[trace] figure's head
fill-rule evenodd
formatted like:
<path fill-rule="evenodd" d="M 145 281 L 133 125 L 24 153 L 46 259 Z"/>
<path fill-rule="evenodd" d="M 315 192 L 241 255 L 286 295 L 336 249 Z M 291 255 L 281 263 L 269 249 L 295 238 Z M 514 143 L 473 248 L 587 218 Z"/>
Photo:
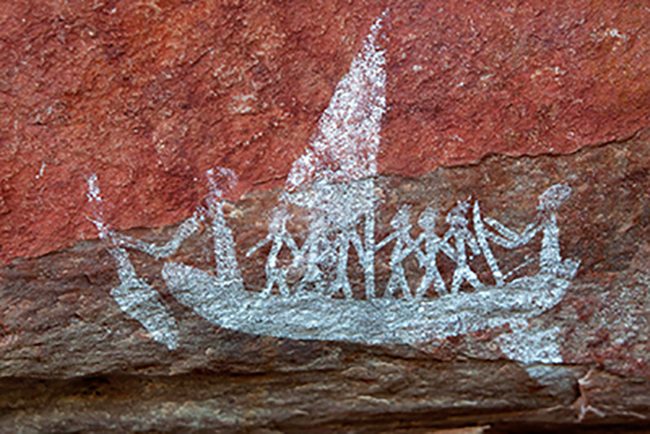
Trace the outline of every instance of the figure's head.
<path fill-rule="evenodd" d="M 279 232 L 282 228 L 286 222 L 289 217 L 289 212 L 286 205 L 281 203 L 274 208 L 273 213 L 270 217 L 269 226 L 269 232 Z"/>
<path fill-rule="evenodd" d="M 539 197 L 539 201 L 538 210 L 556 210 L 569 196 L 572 190 L 566 183 L 561 183 L 553 186 L 549 188 L 543 193 Z"/>
<path fill-rule="evenodd" d="M 418 223 L 421 228 L 426 231 L 431 231 L 435 229 L 435 227 L 437 216 L 437 211 L 430 206 L 428 206 L 420 215 L 418 219 Z"/>
<path fill-rule="evenodd" d="M 398 229 L 407 227 L 409 223 L 410 217 L 410 206 L 406 205 L 400 208 L 391 221 L 391 225 L 394 229 Z"/>
<path fill-rule="evenodd" d="M 206 171 L 206 175 L 210 188 L 210 194 L 213 199 L 221 199 L 223 195 L 232 189 L 237 184 L 237 178 L 234 172 L 229 169 L 221 167 L 215 167 L 217 168 L 210 169 Z"/>
<path fill-rule="evenodd" d="M 457 206 L 452 209 L 448 214 L 446 218 L 447 223 L 453 226 L 465 226 L 469 223 L 466 215 L 469 208 L 469 201 L 471 198 L 463 202 L 459 201 L 457 202 Z"/>

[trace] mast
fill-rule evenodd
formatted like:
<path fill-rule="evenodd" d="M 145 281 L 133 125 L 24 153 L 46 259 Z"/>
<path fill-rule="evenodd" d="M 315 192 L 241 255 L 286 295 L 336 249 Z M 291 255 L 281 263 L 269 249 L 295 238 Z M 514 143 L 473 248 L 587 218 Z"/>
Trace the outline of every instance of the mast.
<path fill-rule="evenodd" d="M 339 248 L 348 249 L 354 245 L 363 268 L 367 299 L 375 297 L 375 275 L 374 264 L 375 242 L 374 238 L 375 212 L 378 199 L 374 191 L 374 177 L 377 173 L 377 160 L 382 120 L 386 110 L 385 88 L 386 84 L 386 54 L 379 41 L 384 23 L 388 15 L 387 9 L 374 23 L 365 39 L 361 50 L 354 59 L 349 71 L 338 84 L 327 108 L 319 120 L 318 131 L 302 156 L 294 162 L 287 180 L 288 195 L 287 200 L 310 210 L 311 218 L 309 229 L 310 234 L 334 234 L 343 233 L 350 242 Z M 322 238 L 316 243 L 317 237 L 308 237 L 305 248 L 309 252 L 308 257 L 321 258 L 319 250 L 324 250 Z M 308 264 L 310 276 L 323 276 L 313 270 L 317 264 Z M 362 235 L 358 234 L 357 227 L 362 224 Z M 338 253 L 341 257 L 346 256 L 347 251 Z M 324 283 L 313 281 L 318 285 Z"/>

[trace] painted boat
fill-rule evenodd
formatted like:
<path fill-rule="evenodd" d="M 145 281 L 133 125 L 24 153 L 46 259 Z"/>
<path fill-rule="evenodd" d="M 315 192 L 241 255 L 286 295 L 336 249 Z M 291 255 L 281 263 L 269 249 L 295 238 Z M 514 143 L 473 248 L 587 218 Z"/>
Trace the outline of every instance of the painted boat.
<path fill-rule="evenodd" d="M 309 217 L 307 235 L 300 250 L 283 224 L 288 216 L 280 206 L 274 223 L 269 223 L 269 235 L 248 251 L 247 257 L 267 242 L 273 244 L 267 262 L 267 287 L 263 293 L 246 290 L 235 253 L 237 247 L 224 215 L 222 195 L 210 171 L 206 174 L 212 188 L 208 206 L 182 224 L 172 239 L 161 247 L 112 232 L 104 221 L 96 176 L 89 178 L 89 198 L 96 208 L 93 220 L 101 237 L 117 247 L 108 249 L 117 262 L 120 285 L 110 293 L 126 313 L 141 323 L 154 339 L 173 349 L 177 348 L 179 332 L 176 321 L 155 289 L 137 275 L 126 249 L 140 250 L 158 259 L 169 258 L 187 237 L 199 228 L 200 222 L 209 223 L 214 242 L 215 274 L 170 260 L 163 265 L 162 276 L 175 299 L 212 323 L 225 328 L 251 334 L 296 339 L 342 341 L 376 345 L 397 344 L 417 344 L 509 325 L 512 332 L 498 340 L 501 350 L 514 359 L 525 361 L 561 362 L 562 358 L 555 342 L 555 330 L 529 330 L 529 320 L 556 306 L 562 300 L 580 262 L 562 258 L 555 212 L 572 190 L 565 184 L 557 184 L 540 195 L 539 218 L 521 234 L 515 233 L 495 220 L 482 217 L 478 202 L 474 203 L 473 224 L 477 241 L 496 282 L 496 286 L 484 287 L 469 268 L 465 252 L 469 238 L 465 216 L 470 204 L 461 203 L 447 215 L 456 248 L 440 248 L 458 264 L 451 292 L 432 299 L 377 298 L 375 292 L 375 252 L 389 241 L 375 242 L 375 213 L 379 199 L 375 189 L 381 122 L 386 110 L 385 50 L 380 47 L 380 32 L 387 11 L 373 25 L 349 71 L 338 84 L 329 105 L 319 120 L 318 131 L 302 156 L 293 163 L 282 198 L 285 203 L 303 208 Z M 521 247 L 541 231 L 542 237 L 538 274 L 509 280 L 502 274 L 487 240 L 509 249 Z M 278 283 L 276 258 L 285 241 L 288 248 L 306 261 L 305 283 L 316 284 L 318 291 L 306 291 L 299 284 L 292 294 L 283 280 L 281 294 L 272 293 L 271 288 Z M 355 248 L 364 275 L 365 299 L 353 298 L 347 277 L 348 250 Z M 393 273 L 407 287 L 401 262 L 406 241 L 395 236 L 396 241 L 390 264 Z M 322 260 L 329 269 L 336 268 L 336 281 L 325 281 L 318 273 Z M 423 233 L 442 244 L 431 221 Z M 457 291 L 463 277 L 476 288 L 471 292 Z M 218 174 L 233 183 L 236 176 L 228 169 L 220 168 Z M 424 259 L 424 267 L 435 267 L 435 261 Z M 333 298 L 340 290 L 347 298 Z"/>
<path fill-rule="evenodd" d="M 370 344 L 417 344 L 501 326 L 510 323 L 521 323 L 550 309 L 560 302 L 575 273 L 578 264 L 564 277 L 546 273 L 516 279 L 498 287 L 487 287 L 481 290 L 444 295 L 437 298 L 414 301 L 399 299 L 336 299 L 316 293 L 304 292 L 288 296 L 274 295 L 267 296 L 243 289 L 234 282 L 225 281 L 210 273 L 181 263 L 167 262 L 162 271 L 165 282 L 176 299 L 207 320 L 224 328 L 252 334 L 297 339 L 334 340 Z"/>

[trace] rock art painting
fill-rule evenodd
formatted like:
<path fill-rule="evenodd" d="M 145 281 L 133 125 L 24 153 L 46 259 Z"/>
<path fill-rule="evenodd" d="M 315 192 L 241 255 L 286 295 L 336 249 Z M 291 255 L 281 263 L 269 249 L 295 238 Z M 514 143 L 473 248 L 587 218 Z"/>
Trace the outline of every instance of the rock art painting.
<path fill-rule="evenodd" d="M 227 168 L 215 168 L 204 174 L 211 194 L 192 216 L 179 225 L 171 239 L 161 246 L 113 231 L 104 217 L 100 178 L 92 174 L 88 179 L 88 199 L 94 211 L 90 217 L 116 266 L 120 284 L 109 292 L 124 313 L 141 323 L 154 340 L 173 350 L 179 346 L 178 324 L 155 287 L 139 276 L 130 260 L 129 251 L 140 251 L 163 263 L 161 273 L 166 288 L 176 300 L 206 320 L 221 327 L 254 335 L 305 340 L 341 341 L 374 345 L 406 344 L 415 345 L 497 328 L 509 330 L 495 339 L 505 356 L 523 362 L 559 363 L 563 361 L 555 340 L 558 328 L 533 326 L 530 320 L 555 307 L 562 300 L 579 267 L 580 258 L 565 258 L 560 247 L 561 232 L 557 217 L 572 196 L 572 188 L 566 181 L 526 193 L 539 199 L 534 216 L 522 229 L 508 228 L 472 197 L 460 197 L 451 209 L 438 209 L 432 204 L 415 216 L 410 205 L 402 205 L 390 218 L 390 232 L 380 240 L 375 228 L 381 201 L 375 181 L 383 118 L 386 112 L 385 26 L 389 16 L 388 10 L 374 22 L 347 74 L 342 78 L 318 124 L 318 130 L 302 155 L 295 162 L 277 204 L 268 217 L 267 236 L 244 248 L 237 244 L 224 212 L 224 192 L 234 187 L 237 176 Z M 170 259 L 191 235 L 206 230 L 213 242 L 213 269 L 204 269 Z M 262 291 L 251 290 L 241 272 L 238 256 L 248 258 L 263 257 L 265 281 Z M 535 242 L 539 247 L 516 263 L 502 259 L 502 252 L 528 248 Z M 363 293 L 353 291 L 349 271 L 351 262 L 361 270 Z M 382 260 L 391 272 L 386 284 L 377 285 L 376 268 Z M 408 281 L 405 261 L 415 261 L 421 275 L 418 282 Z M 487 265 L 488 273 L 477 273 L 472 264 L 479 258 Z M 304 233 L 292 233 L 288 223 L 300 219 Z M 438 264 L 442 261 L 453 264 L 450 276 L 444 276 Z M 298 270 L 299 278 L 288 278 Z"/>
<path fill-rule="evenodd" d="M 478 2 L 260 1 L 50 2 L 38 0 L 0 7 L 0 64 L 0 168 L 0 428 L 0 432 L 435 432 L 439 429 L 488 432 L 636 432 L 650 427 L 650 74 L 650 9 L 641 2 Z"/>

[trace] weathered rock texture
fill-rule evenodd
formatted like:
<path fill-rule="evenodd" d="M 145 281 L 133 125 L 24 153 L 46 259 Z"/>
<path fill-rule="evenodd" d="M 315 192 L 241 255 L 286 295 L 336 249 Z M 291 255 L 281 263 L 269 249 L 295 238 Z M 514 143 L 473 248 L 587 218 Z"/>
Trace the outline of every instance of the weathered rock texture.
<path fill-rule="evenodd" d="M 440 165 L 468 163 L 490 152 L 512 155 L 571 152 L 583 146 L 629 137 L 645 125 L 649 116 L 650 12 L 643 2 L 536 1 L 526 2 L 343 2 L 135 1 L 65 2 L 39 0 L 35 2 L 5 1 L 0 16 L 0 256 L 5 263 L 15 257 L 40 255 L 96 235 L 84 217 L 85 179 L 93 172 L 105 180 L 104 195 L 119 206 L 111 210 L 110 221 L 118 228 L 163 226 L 187 217 L 206 192 L 197 180 L 209 167 L 224 166 L 233 169 L 241 180 L 234 196 L 253 189 L 282 185 L 293 162 L 302 152 L 339 79 L 344 75 L 372 21 L 390 6 L 387 52 L 388 106 L 379 161 L 380 172 L 421 176 Z"/>
<path fill-rule="evenodd" d="M 641 431 L 650 427 L 650 224 L 649 35 L 650 9 L 642 2 L 529 2 L 525 3 L 387 2 L 21 2 L 13 1 L 0 10 L 0 257 L 0 432 L 259 432 L 388 431 L 429 432 L 436 429 L 466 427 L 465 432 L 573 431 Z M 304 339 L 270 333 L 243 312 L 240 323 L 257 329 L 249 333 L 226 326 L 178 294 L 164 275 L 172 262 L 219 275 L 218 263 L 228 258 L 215 244 L 208 220 L 219 183 L 209 186 L 206 170 L 226 166 L 239 180 L 219 203 L 246 294 L 264 303 L 298 294 L 309 269 L 284 248 L 272 264 L 273 242 L 251 251 L 272 229 L 275 216 L 287 215 L 286 229 L 302 247 L 314 229 L 311 213 L 287 199 L 285 183 L 292 166 L 317 132 L 317 123 L 372 25 L 385 10 L 384 26 L 376 42 L 386 50 L 386 114 L 383 119 L 377 171 L 369 191 L 376 199 L 374 238 L 379 242 L 394 233 L 400 211 L 408 210 L 409 238 L 423 235 L 422 215 L 428 207 L 437 211 L 436 235 L 448 235 L 458 202 L 468 203 L 469 230 L 479 233 L 476 211 L 520 234 L 541 217 L 541 196 L 555 185 L 571 190 L 546 227 L 559 229 L 561 258 L 552 271 L 569 284 L 539 316 L 471 329 L 453 309 L 430 326 L 449 323 L 450 330 L 387 344 L 350 339 Z M 395 260 L 397 241 L 372 250 L 376 300 L 367 295 L 368 272 L 357 247 L 346 250 L 351 294 L 336 292 L 331 303 L 381 306 L 399 263 L 411 288 L 417 287 L 426 270 L 414 252 Z M 501 268 L 515 277 L 549 275 L 540 257 L 553 235 L 538 235 L 515 250 L 491 246 Z M 174 342 L 152 332 L 115 294 L 129 280 L 126 299 L 146 285 L 174 324 Z M 203 218 L 175 254 L 162 259 L 116 241 L 120 237 L 158 245 L 168 242 L 194 212 Z M 486 254 L 468 254 L 468 265 L 489 288 L 499 287 Z M 486 293 L 464 282 L 457 295 L 428 290 L 422 299 L 431 305 Z M 284 296 L 279 287 L 262 297 L 269 274 L 279 268 L 293 295 Z M 448 290 L 459 263 L 440 253 L 437 266 Z M 531 306 L 513 304 L 494 311 L 471 311 L 489 318 L 514 317 Z M 137 281 L 126 278 L 127 267 L 117 261 L 119 247 L 128 254 Z M 529 305 L 546 301 L 552 288 L 545 287 Z M 412 307 L 399 290 L 389 302 Z M 334 280 L 340 271 L 332 264 L 328 277 Z M 564 269 L 580 262 L 574 276 Z M 363 181 L 346 184 L 353 191 Z"/>

